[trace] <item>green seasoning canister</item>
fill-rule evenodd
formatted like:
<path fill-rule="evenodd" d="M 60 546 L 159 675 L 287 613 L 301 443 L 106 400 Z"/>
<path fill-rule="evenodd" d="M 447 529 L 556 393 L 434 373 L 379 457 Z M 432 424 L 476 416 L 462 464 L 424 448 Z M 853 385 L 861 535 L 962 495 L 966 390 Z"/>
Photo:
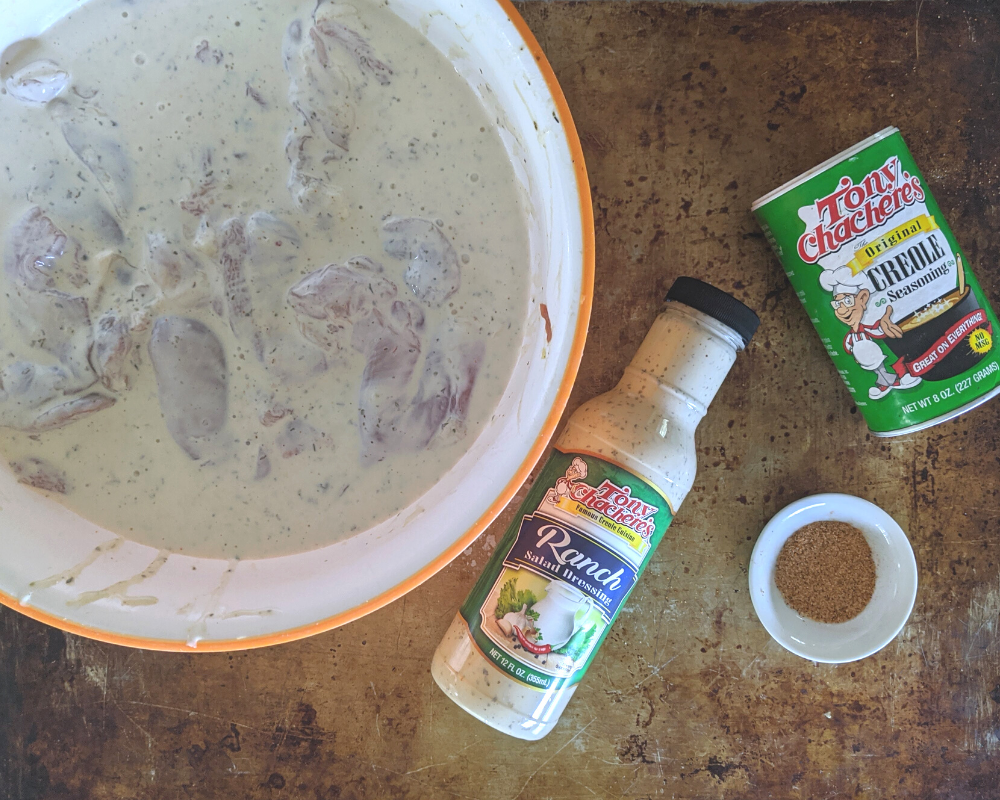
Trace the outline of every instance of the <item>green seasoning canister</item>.
<path fill-rule="evenodd" d="M 1000 393 L 1000 357 L 994 342 L 997 320 L 898 130 L 890 126 L 759 199 L 751 206 L 798 296 L 873 434 L 891 436 L 913 432 L 958 416 Z"/>

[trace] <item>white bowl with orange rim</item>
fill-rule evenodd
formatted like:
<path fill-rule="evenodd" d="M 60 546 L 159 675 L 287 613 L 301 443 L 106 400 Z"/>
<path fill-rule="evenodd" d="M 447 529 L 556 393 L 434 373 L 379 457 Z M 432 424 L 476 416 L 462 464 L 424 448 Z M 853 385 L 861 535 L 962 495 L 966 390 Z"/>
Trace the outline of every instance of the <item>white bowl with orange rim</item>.
<path fill-rule="evenodd" d="M 509 0 L 389 0 L 390 9 L 422 32 L 462 75 L 501 126 L 501 135 L 526 197 L 528 210 L 530 303 L 518 363 L 491 420 L 462 458 L 428 491 L 396 515 L 353 537 L 310 552 L 265 559 L 232 561 L 161 552 L 95 526 L 49 498 L 23 487 L 8 469 L 0 472 L 0 601 L 29 616 L 71 632 L 117 644 L 174 651 L 214 651 L 256 647 L 293 640 L 352 621 L 402 596 L 441 569 L 467 547 L 504 508 L 541 456 L 567 402 L 581 358 L 590 313 L 594 266 L 594 233 L 589 187 L 580 144 L 565 99 L 537 42 Z M 17 0 L 7 4 L 0 49 L 38 33 L 79 5 L 79 0 Z"/>

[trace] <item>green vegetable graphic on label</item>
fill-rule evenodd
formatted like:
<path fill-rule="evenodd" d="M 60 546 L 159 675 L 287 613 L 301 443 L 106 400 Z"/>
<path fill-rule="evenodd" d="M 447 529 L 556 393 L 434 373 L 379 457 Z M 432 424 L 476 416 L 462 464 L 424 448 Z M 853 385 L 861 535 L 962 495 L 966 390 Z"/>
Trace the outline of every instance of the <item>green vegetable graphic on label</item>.
<path fill-rule="evenodd" d="M 537 600 L 534 594 L 529 590 L 517 591 L 517 583 L 516 578 L 512 578 L 504 584 L 498 597 L 495 615 L 498 620 L 510 613 L 517 612 L 527 609 L 526 613 L 533 619 L 537 619 L 537 613 L 529 609 Z"/>

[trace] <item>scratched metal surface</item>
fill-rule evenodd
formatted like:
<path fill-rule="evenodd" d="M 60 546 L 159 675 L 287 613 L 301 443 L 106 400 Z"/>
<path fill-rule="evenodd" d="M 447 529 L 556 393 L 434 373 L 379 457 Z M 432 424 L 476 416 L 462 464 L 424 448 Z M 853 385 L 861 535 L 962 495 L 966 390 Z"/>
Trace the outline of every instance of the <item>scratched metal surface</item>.
<path fill-rule="evenodd" d="M 688 500 L 558 729 L 542 743 L 524 744 L 490 731 L 446 700 L 428 676 L 430 655 L 512 511 L 455 563 L 404 600 L 345 628 L 288 646 L 230 655 L 155 654 L 99 645 L 0 611 L 0 798 L 251 798 L 648 798 L 988 798 L 1000 792 L 1000 654 L 996 642 L 1000 597 L 998 557 L 1000 402 L 922 434 L 884 442 L 869 437 L 747 209 L 756 196 L 889 123 L 900 125 L 994 305 L 1000 300 L 1000 154 L 1000 20 L 986 3 L 918 3 L 706 8 L 654 3 L 528 4 L 522 7 L 561 79 L 582 135 L 593 186 L 598 238 L 597 295 L 588 349 L 570 408 L 613 384 L 645 332 L 672 277 L 692 273 L 733 291 L 762 313 L 763 328 L 736 367 L 700 430 L 700 475 Z M 908 530 L 919 560 L 921 587 L 915 614 L 896 643 L 861 663 L 839 667 L 811 665 L 779 649 L 756 622 L 747 596 L 746 569 L 754 537 L 771 514 L 798 497 L 817 491 L 846 491 L 877 501 Z"/>

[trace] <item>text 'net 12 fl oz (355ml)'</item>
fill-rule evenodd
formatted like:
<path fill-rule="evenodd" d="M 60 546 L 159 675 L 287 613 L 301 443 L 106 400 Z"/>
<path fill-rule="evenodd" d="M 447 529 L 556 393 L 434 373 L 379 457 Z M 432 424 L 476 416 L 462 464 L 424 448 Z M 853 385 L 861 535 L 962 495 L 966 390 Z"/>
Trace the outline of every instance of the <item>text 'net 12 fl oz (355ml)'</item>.
<path fill-rule="evenodd" d="M 727 293 L 692 278 L 679 278 L 669 291 L 667 308 L 656 320 L 616 388 L 586 403 L 572 415 L 543 469 L 435 653 L 431 672 L 441 688 L 460 706 L 496 729 L 523 739 L 539 739 L 553 728 L 694 481 L 696 467 L 695 430 L 734 362 L 760 323 L 755 313 Z"/>
<path fill-rule="evenodd" d="M 826 348 L 873 434 L 889 436 L 913 432 L 958 416 L 1000 392 L 1000 353 L 995 342 L 997 320 L 897 128 L 887 128 L 759 199 L 752 208 Z"/>

